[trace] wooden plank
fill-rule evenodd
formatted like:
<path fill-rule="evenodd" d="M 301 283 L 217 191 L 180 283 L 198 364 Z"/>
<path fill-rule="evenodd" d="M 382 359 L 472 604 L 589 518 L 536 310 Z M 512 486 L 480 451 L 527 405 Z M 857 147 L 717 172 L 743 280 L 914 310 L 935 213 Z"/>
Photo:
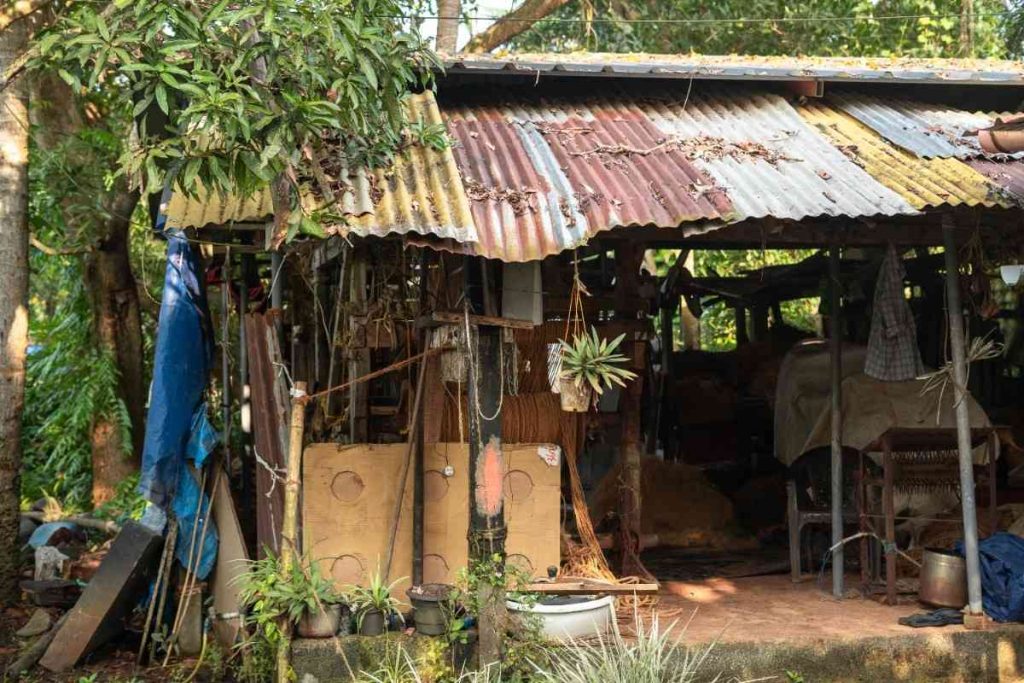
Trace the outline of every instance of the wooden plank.
<path fill-rule="evenodd" d="M 219 544 L 212 582 L 212 593 L 214 614 L 213 629 L 218 640 L 224 647 L 231 647 L 235 644 L 241 623 L 241 609 L 239 597 L 240 584 L 237 578 L 246 573 L 247 566 L 245 561 L 249 559 L 227 477 L 217 477 L 217 488 L 213 497 L 213 516 L 219 536 Z"/>
<path fill-rule="evenodd" d="M 73 667 L 83 657 L 123 631 L 124 621 L 144 590 L 146 580 L 151 577 L 159 559 L 162 539 L 158 534 L 136 522 L 128 521 L 114 541 L 103 562 L 60 628 L 41 660 L 42 666 L 52 672 L 63 672 Z"/>
<path fill-rule="evenodd" d="M 660 586 L 656 583 L 620 584 L 610 584 L 601 582 L 583 581 L 557 581 L 555 582 L 536 582 L 528 585 L 527 592 L 551 595 L 589 595 L 594 594 L 613 595 L 657 594 Z"/>
<path fill-rule="evenodd" d="M 471 325 L 486 325 L 498 327 L 517 329 L 532 329 L 536 326 L 529 320 L 470 314 L 468 318 Z M 464 313 L 443 311 L 435 311 L 428 315 L 419 317 L 416 323 L 417 327 L 432 327 L 440 325 L 465 324 L 466 317 Z"/>

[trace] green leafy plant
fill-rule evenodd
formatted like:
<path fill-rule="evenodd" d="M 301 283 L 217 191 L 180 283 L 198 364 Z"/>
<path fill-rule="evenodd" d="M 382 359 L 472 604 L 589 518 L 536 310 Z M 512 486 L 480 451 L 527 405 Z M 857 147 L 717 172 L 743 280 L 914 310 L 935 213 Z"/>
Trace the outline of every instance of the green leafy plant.
<path fill-rule="evenodd" d="M 268 553 L 265 558 L 250 562 L 248 571 L 239 577 L 239 596 L 241 604 L 250 611 L 246 621 L 255 627 L 257 634 L 276 644 L 280 635 L 279 623 L 284 618 L 295 624 L 307 613 L 320 610 L 323 606 L 340 603 L 343 598 L 335 589 L 331 580 L 322 576 L 318 563 L 309 561 L 306 557 L 301 558 L 286 569 L 278 556 Z"/>
<path fill-rule="evenodd" d="M 108 3 L 74 2 L 35 42 L 33 68 L 53 70 L 79 93 L 118 84 L 120 100 L 133 109 L 138 141 L 119 156 L 118 170 L 158 193 L 170 179 L 183 193 L 217 192 L 246 196 L 264 190 L 279 178 L 273 194 L 276 238 L 289 234 L 323 234 L 320 212 L 310 212 L 299 197 L 304 186 L 312 189 L 320 206 L 338 203 L 345 191 L 343 168 L 384 166 L 401 146 L 407 122 L 403 102 L 409 91 L 430 83 L 438 61 L 412 26 L 402 21 L 403 4 L 397 0 L 279 0 L 253 3 L 153 1 L 132 3 L 124 0 Z"/>
<path fill-rule="evenodd" d="M 543 662 L 535 662 L 531 680 L 540 683 L 592 683 L 657 681 L 661 683 L 690 683 L 696 680 L 713 646 L 697 651 L 690 651 L 678 647 L 680 634 L 676 633 L 674 623 L 664 630 L 660 626 L 657 615 L 653 615 L 649 624 L 645 626 L 642 619 L 637 618 L 636 635 L 628 640 L 616 631 L 611 637 L 599 637 L 595 642 L 571 642 L 561 647 L 547 651 L 549 658 Z"/>
<path fill-rule="evenodd" d="M 625 387 L 625 382 L 634 379 L 637 375 L 621 365 L 627 361 L 626 356 L 616 352 L 626 334 L 622 334 L 610 341 L 599 336 L 596 329 L 592 326 L 590 335 L 585 333 L 575 335 L 570 342 L 560 340 L 562 353 L 560 377 L 572 381 L 577 388 L 590 387 L 598 396 L 606 389 L 616 385 Z"/>
<path fill-rule="evenodd" d="M 352 585 L 345 592 L 345 600 L 348 604 L 356 620 L 357 628 L 361 627 L 363 620 L 368 613 L 377 611 L 383 614 L 386 618 L 393 614 L 402 618 L 399 608 L 403 604 L 392 595 L 393 588 L 406 579 L 400 578 L 387 585 L 379 570 L 371 576 L 367 586 Z"/>

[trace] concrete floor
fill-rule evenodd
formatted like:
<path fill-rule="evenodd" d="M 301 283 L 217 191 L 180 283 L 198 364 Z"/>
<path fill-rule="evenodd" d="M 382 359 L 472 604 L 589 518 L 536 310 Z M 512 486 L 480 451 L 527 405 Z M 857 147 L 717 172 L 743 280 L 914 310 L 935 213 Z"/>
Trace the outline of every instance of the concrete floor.
<path fill-rule="evenodd" d="M 681 637 L 690 642 L 765 642 L 829 640 L 905 635 L 920 630 L 898 625 L 898 618 L 928 609 L 912 602 L 890 607 L 864 597 L 835 600 L 825 589 L 831 590 L 830 576 L 823 576 L 821 587 L 813 577 L 794 584 L 788 574 L 733 579 L 715 578 L 689 582 L 675 581 L 663 582 L 658 608 L 662 625 L 678 620 L 680 632 L 689 620 Z M 847 587 L 855 587 L 859 579 L 851 576 Z M 962 631 L 962 626 L 947 626 L 943 630 Z"/>
<path fill-rule="evenodd" d="M 962 626 L 916 629 L 898 625 L 899 617 L 927 610 L 907 596 L 901 605 L 890 607 L 860 596 L 835 601 L 827 591 L 831 582 L 821 587 L 813 577 L 794 585 L 787 574 L 733 579 L 713 578 L 687 582 L 663 581 L 658 608 L 662 628 L 674 621 L 680 646 L 706 656 L 701 672 L 721 680 L 787 680 L 788 672 L 801 675 L 796 680 L 876 683 L 880 681 L 1024 682 L 1024 625 L 995 625 L 987 631 L 966 631 Z M 857 586 L 857 577 L 849 577 L 848 587 Z M 622 625 L 627 634 L 631 625 Z"/>

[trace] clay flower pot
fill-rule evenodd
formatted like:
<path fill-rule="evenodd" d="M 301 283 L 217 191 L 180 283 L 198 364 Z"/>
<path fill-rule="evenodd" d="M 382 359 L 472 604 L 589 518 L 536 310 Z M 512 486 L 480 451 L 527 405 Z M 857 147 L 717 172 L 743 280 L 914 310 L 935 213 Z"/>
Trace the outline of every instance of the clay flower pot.
<path fill-rule="evenodd" d="M 300 620 L 297 626 L 298 634 L 304 638 L 328 638 L 334 636 L 338 631 L 341 615 L 341 605 L 337 604 L 323 605 L 323 610 L 307 611 Z"/>

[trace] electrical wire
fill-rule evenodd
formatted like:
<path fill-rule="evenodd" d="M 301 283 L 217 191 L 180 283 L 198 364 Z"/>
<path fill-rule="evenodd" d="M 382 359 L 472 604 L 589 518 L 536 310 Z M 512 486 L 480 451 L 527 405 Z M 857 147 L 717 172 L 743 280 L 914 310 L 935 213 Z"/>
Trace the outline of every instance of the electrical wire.
<path fill-rule="evenodd" d="M 484 21 L 533 24 L 543 22 L 565 24 L 598 24 L 633 25 L 653 24 L 660 25 L 706 25 L 768 23 L 850 22 L 904 21 L 925 19 L 964 18 L 958 13 L 936 14 L 862 15 L 838 15 L 783 17 L 690 18 L 648 18 L 632 19 L 608 17 L 596 17 L 592 19 L 554 17 L 548 16 L 530 17 L 488 16 L 464 14 L 454 15 L 377 15 L 377 18 L 413 20 L 434 20 L 455 19 L 459 21 Z M 969 19 L 1007 16 L 1008 10 L 999 12 L 973 13 Z"/>

